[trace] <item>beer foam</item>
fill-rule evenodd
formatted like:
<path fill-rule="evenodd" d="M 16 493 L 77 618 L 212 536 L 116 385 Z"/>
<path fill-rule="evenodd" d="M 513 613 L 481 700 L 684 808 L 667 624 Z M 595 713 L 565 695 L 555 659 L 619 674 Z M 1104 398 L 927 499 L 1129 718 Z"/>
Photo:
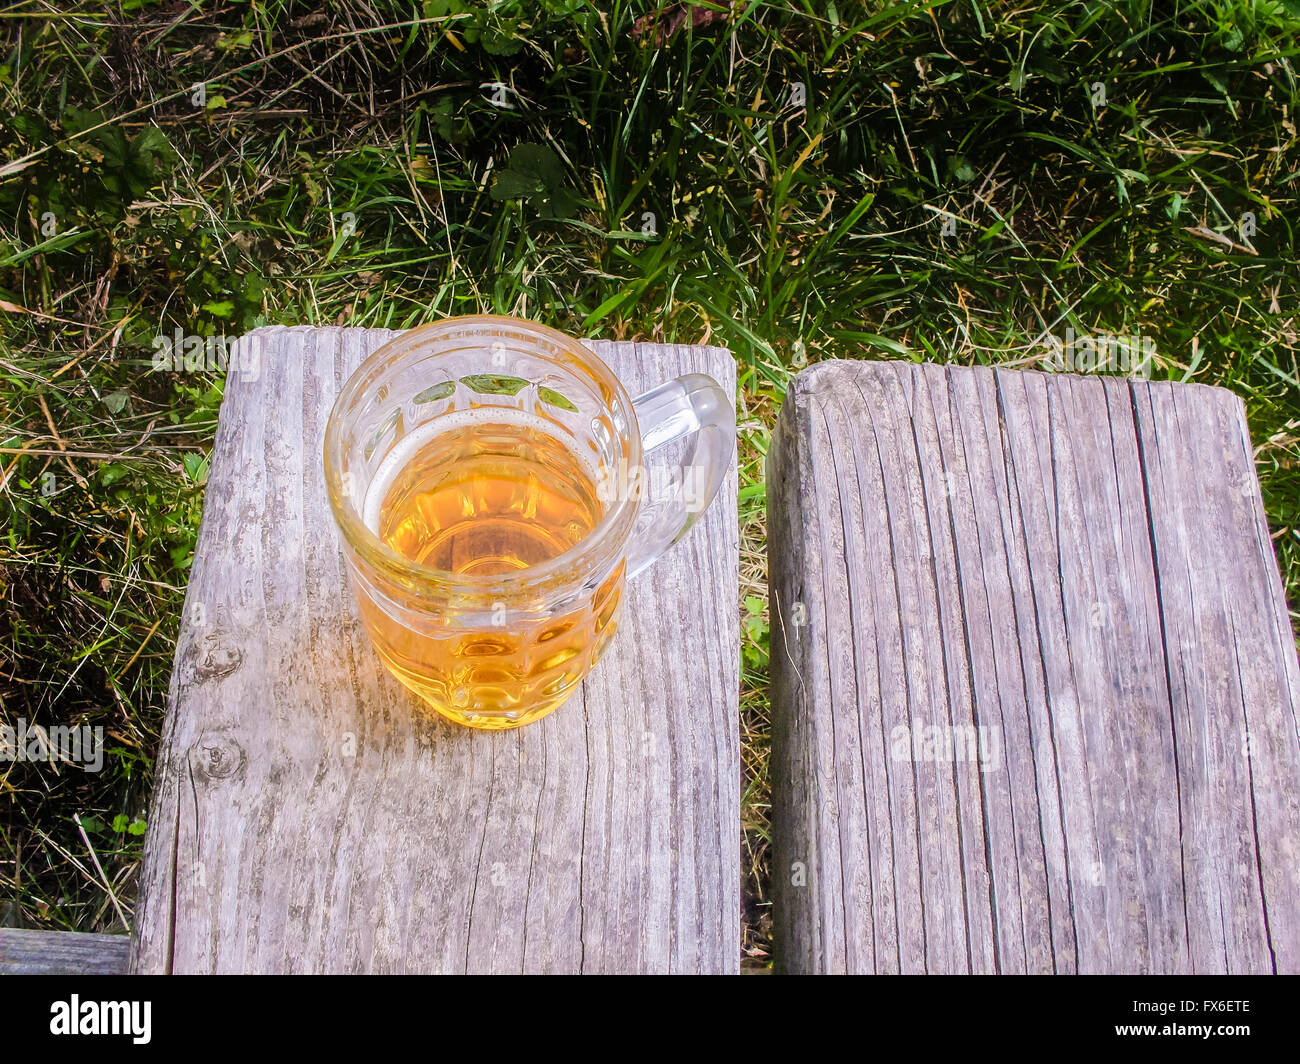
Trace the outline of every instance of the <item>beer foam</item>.
<path fill-rule="evenodd" d="M 392 448 L 379 465 L 367 489 L 362 516 L 366 528 L 378 535 L 380 511 L 391 485 L 401 471 L 414 457 L 417 452 L 431 441 L 444 434 L 484 424 L 508 424 L 536 431 L 556 441 L 582 466 L 593 484 L 600 482 L 596 464 L 576 450 L 572 440 L 556 433 L 556 423 L 524 410 L 497 406 L 481 406 L 440 415 L 409 433 Z"/>

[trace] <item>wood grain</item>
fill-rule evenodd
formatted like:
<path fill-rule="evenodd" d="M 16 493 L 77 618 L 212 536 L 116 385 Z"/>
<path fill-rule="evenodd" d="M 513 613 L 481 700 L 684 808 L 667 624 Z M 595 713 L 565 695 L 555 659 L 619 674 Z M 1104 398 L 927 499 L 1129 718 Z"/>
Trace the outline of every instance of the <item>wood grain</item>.
<path fill-rule="evenodd" d="M 123 974 L 127 971 L 130 939 L 123 935 L 58 932 L 9 928 L 0 928 L 0 975 L 96 975 Z"/>
<path fill-rule="evenodd" d="M 773 688 L 774 899 L 779 963 L 794 972 L 1298 972 L 1300 962 L 1300 667 L 1257 483 L 1242 403 L 1228 391 L 1201 386 L 906 363 L 828 362 L 798 375 L 779 417 L 768 466 Z"/>
<path fill-rule="evenodd" d="M 540 723 L 507 733 L 482 733 L 427 719 L 381 664 L 360 626 L 324 491 L 321 452 L 326 415 L 342 382 L 392 332 L 302 327 L 258 330 L 265 352 L 256 381 L 228 376 L 174 671 L 144 859 L 131 965 L 142 972 L 733 972 L 739 964 L 738 539 L 734 466 L 700 525 L 629 586 L 621 630 L 579 695 Z M 626 343 L 592 343 L 634 394 L 687 371 L 704 372 L 734 388 L 734 361 L 725 349 Z"/>

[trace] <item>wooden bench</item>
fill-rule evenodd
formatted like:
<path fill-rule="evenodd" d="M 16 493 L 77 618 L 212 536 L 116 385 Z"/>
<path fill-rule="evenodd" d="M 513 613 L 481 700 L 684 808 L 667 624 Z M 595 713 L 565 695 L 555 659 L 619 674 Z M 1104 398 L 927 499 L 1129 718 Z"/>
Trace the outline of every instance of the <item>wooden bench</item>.
<path fill-rule="evenodd" d="M 791 972 L 1300 972 L 1300 666 L 1259 492 L 1241 401 L 1211 387 L 906 363 L 828 362 L 795 378 L 779 417 L 768 464 L 769 550 L 772 617 L 774 896 L 778 964 Z"/>
<path fill-rule="evenodd" d="M 578 696 L 545 720 L 517 731 L 485 734 L 430 720 L 384 668 L 360 628 L 323 485 L 322 437 L 334 394 L 363 358 L 394 334 L 386 329 L 274 328 L 255 332 L 261 353 L 256 374 L 229 372 L 176 658 L 143 863 L 131 961 L 137 972 L 735 972 L 739 965 L 738 541 L 735 468 L 697 528 L 629 586 L 620 633 Z M 726 349 L 631 343 L 591 343 L 635 394 L 686 372 L 704 372 L 733 388 L 735 363 Z"/>
<path fill-rule="evenodd" d="M 0 928 L 0 975 L 106 975 L 123 974 L 127 971 L 130 940 L 126 935 L 63 932 L 6 928 Z"/>

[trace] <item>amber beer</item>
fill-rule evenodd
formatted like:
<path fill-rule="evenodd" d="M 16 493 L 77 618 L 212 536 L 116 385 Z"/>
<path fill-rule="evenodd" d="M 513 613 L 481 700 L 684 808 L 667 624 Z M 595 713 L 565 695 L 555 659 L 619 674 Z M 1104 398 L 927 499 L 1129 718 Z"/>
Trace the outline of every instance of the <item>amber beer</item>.
<path fill-rule="evenodd" d="M 426 427 L 429 431 L 409 437 L 384 460 L 367 495 L 366 522 L 388 547 L 420 565 L 458 575 L 504 575 L 535 567 L 575 547 L 596 527 L 604 512 L 595 469 L 554 436 L 546 421 L 519 410 L 489 407 L 448 415 Z M 482 630 L 426 634 L 410 629 L 362 599 L 374 640 L 391 671 L 407 686 L 448 717 L 481 728 L 515 727 L 543 716 L 567 698 L 605 648 L 615 629 L 624 571 L 620 565 L 580 609 L 523 623 L 509 617 L 504 600 L 488 611 Z"/>
<path fill-rule="evenodd" d="M 474 728 L 503 730 L 539 720 L 570 697 L 612 641 L 626 583 L 687 532 L 719 488 L 734 449 L 734 417 L 729 398 L 711 377 L 686 374 L 632 400 L 614 372 L 581 343 L 552 329 L 511 317 L 450 318 L 396 336 L 369 357 L 344 383 L 328 419 L 324 444 L 325 482 L 361 618 L 382 661 L 397 679 L 445 718 Z M 652 457 L 671 474 L 666 498 L 646 496 L 643 459 Z M 654 453 L 679 441 L 692 441 L 689 460 L 675 464 Z"/>

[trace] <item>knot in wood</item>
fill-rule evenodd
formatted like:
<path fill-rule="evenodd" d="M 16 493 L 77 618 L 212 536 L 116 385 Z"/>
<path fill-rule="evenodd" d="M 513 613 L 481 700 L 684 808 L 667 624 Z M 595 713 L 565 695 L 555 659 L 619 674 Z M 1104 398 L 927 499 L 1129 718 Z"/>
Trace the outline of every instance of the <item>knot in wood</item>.
<path fill-rule="evenodd" d="M 197 651 L 195 668 L 197 676 L 201 679 L 214 679 L 223 677 L 235 671 L 242 664 L 243 654 L 239 648 L 222 640 L 213 634 L 208 634 Z"/>
<path fill-rule="evenodd" d="M 242 770 L 245 762 L 245 754 L 241 746 L 230 738 L 220 735 L 204 735 L 191 749 L 191 764 L 196 775 L 210 781 L 219 781 L 232 778 Z"/>

